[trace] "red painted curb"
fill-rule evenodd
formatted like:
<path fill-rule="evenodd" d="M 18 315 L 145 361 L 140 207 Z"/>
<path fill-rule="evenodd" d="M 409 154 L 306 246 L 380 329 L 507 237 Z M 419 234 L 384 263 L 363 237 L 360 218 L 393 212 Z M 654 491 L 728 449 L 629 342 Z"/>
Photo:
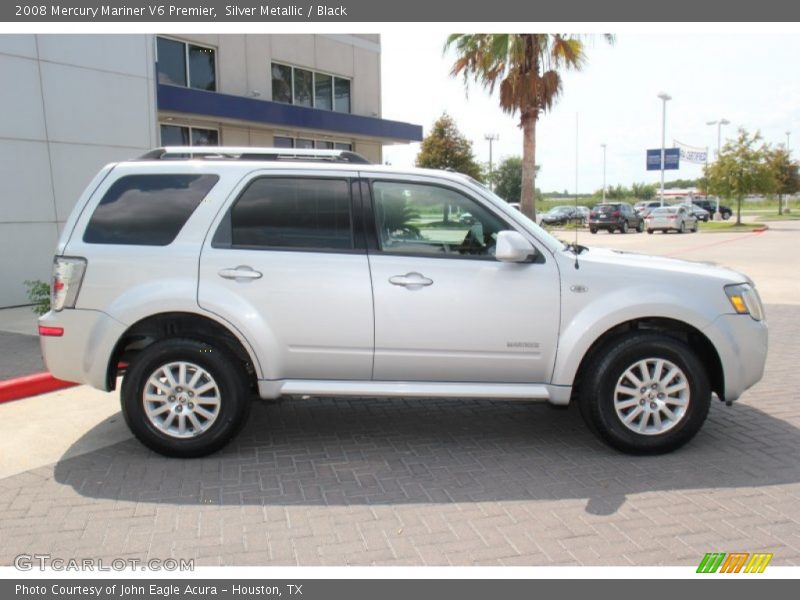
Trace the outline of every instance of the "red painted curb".
<path fill-rule="evenodd" d="M 16 400 L 78 385 L 77 383 L 64 381 L 57 379 L 47 372 L 44 372 L 7 380 L 0 381 L 0 403 Z"/>
<path fill-rule="evenodd" d="M 769 227 L 767 226 L 762 226 L 764 227 L 760 227 L 754 228 L 751 230 L 754 232 L 759 232 L 757 233 L 763 232 L 769 229 Z"/>

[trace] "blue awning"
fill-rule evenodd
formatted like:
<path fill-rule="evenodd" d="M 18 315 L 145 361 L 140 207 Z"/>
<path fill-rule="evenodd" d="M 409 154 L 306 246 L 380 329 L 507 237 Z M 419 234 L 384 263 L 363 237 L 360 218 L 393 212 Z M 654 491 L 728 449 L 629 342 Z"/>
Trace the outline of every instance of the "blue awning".
<path fill-rule="evenodd" d="M 304 128 L 328 131 L 344 134 L 360 135 L 389 140 L 409 142 L 422 140 L 422 126 L 402 122 L 305 107 L 246 97 L 164 84 L 157 84 L 157 102 L 159 110 L 246 121 L 285 128 Z"/>

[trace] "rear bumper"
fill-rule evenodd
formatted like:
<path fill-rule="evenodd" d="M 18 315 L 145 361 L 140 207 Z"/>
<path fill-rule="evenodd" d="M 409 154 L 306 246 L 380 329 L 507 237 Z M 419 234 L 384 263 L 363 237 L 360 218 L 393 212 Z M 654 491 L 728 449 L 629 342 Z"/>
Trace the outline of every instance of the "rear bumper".
<path fill-rule="evenodd" d="M 768 347 L 768 330 L 765 321 L 756 321 L 748 315 L 725 314 L 719 317 L 704 331 L 716 348 L 722 364 L 724 379 L 724 401 L 735 401 L 749 388 L 756 384 L 763 376 Z"/>
<path fill-rule="evenodd" d="M 39 324 L 43 326 L 63 328 L 64 334 L 58 337 L 40 336 L 40 344 L 46 367 L 56 378 L 77 383 L 87 384 L 102 390 L 108 390 L 107 373 L 109 360 L 118 341 L 126 329 L 124 325 L 101 311 L 78 309 L 66 309 L 58 312 L 50 311 L 39 319 Z"/>

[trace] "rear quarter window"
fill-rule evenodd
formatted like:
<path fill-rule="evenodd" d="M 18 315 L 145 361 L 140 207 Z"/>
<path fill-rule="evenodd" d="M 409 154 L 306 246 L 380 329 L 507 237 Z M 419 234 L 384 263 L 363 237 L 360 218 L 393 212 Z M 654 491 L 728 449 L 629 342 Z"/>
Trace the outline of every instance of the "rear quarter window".
<path fill-rule="evenodd" d="M 219 179 L 218 175 L 178 174 L 143 174 L 125 176 L 113 183 L 96 208 L 88 224 L 83 237 L 84 243 L 159 246 L 169 245 L 174 240 L 188 219 Z"/>

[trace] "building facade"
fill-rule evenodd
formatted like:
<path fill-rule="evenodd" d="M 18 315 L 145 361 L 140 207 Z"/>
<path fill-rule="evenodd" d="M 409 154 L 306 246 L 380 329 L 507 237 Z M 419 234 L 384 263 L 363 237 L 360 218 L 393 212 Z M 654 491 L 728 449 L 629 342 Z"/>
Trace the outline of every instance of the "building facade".
<path fill-rule="evenodd" d="M 53 253 L 60 231 L 85 186 L 105 163 L 132 158 L 158 145 L 210 145 L 348 149 L 361 153 L 373 162 L 382 162 L 382 145 L 421 140 L 422 127 L 381 118 L 380 36 L 376 35 L 299 34 L 295 35 L 30 35 L 0 35 L 0 69 L 7 84 L 0 87 L 0 174 L 4 183 L 0 200 L 0 308 L 28 303 L 24 280 L 49 280 Z"/>

